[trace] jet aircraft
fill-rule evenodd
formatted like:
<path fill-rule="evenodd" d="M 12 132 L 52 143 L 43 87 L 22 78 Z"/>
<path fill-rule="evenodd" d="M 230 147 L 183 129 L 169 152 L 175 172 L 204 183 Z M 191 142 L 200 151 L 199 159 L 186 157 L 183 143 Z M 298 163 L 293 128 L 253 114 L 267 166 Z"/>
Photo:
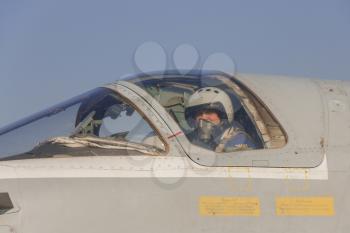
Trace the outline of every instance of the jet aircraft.
<path fill-rule="evenodd" d="M 263 75 L 239 74 L 232 75 L 216 71 L 167 71 L 135 75 L 92 90 L 0 129 L 0 233 L 8 233 L 135 232 L 179 232 L 300 233 L 350 233 L 350 104 L 350 82 Z M 189 97 L 199 88 L 219 88 L 226 92 L 232 102 L 234 118 L 257 145 L 255 149 L 245 149 L 226 152 L 218 152 L 193 144 L 187 135 L 194 130 L 184 116 Z"/>

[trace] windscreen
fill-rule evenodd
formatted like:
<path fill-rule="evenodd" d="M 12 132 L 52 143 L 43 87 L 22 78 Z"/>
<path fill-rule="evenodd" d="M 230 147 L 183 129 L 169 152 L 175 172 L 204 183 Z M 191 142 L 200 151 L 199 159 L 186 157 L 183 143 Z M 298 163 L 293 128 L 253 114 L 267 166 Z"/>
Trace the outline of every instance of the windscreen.
<path fill-rule="evenodd" d="M 0 160 L 5 160 L 44 157 L 51 157 L 62 152 L 62 147 L 66 148 L 63 153 L 72 156 L 83 156 L 93 148 L 99 148 L 103 155 L 105 150 L 124 150 L 132 148 L 141 153 L 153 153 L 152 147 L 165 151 L 164 145 L 157 134 L 146 120 L 126 99 L 121 97 L 118 93 L 106 88 L 99 88 L 55 106 L 32 116 L 8 126 L 0 130 Z M 75 152 L 79 148 L 83 148 L 81 153 Z M 112 155 L 116 154 L 108 152 Z"/>
<path fill-rule="evenodd" d="M 63 136 L 68 136 L 73 133 L 76 125 L 76 120 L 78 111 L 81 105 L 84 101 L 105 91 L 103 88 L 98 88 L 93 90 L 45 110 L 0 129 L 0 159 L 2 159 L 10 156 L 27 152 L 31 150 L 42 142 L 54 137 Z"/>

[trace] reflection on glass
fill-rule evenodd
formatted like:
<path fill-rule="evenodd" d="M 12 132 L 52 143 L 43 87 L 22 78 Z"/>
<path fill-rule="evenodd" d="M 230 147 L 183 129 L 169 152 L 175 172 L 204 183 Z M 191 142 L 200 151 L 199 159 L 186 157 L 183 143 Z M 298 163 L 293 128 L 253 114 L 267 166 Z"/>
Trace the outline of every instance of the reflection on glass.
<path fill-rule="evenodd" d="M 126 150 L 130 148 L 141 153 L 151 153 L 154 149 L 149 148 L 158 146 L 157 150 L 165 150 L 163 143 L 155 132 L 144 119 L 135 109 L 116 93 L 108 89 L 103 88 L 99 88 L 94 90 L 63 103 L 6 127 L 0 130 L 0 159 L 17 159 L 26 158 L 24 154 L 30 154 L 34 157 L 41 153 L 52 154 L 58 153 L 63 151 L 69 154 L 78 148 L 95 147 L 102 149 L 122 149 Z M 36 152 L 31 152 L 34 148 Z"/>

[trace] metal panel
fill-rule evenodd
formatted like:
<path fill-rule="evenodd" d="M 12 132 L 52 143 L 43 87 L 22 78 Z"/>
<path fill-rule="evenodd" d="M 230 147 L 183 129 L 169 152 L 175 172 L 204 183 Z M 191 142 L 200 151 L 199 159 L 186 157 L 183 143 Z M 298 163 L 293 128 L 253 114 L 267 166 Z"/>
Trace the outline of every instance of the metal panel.
<path fill-rule="evenodd" d="M 15 233 L 15 232 L 11 227 L 7 226 L 0 226 L 0 233 Z"/>
<path fill-rule="evenodd" d="M 245 85 L 255 93 L 270 110 L 280 122 L 287 132 L 288 136 L 288 143 L 295 147 L 307 148 L 314 147 L 320 147 L 321 138 L 325 136 L 325 131 L 324 127 L 325 121 L 325 114 L 321 94 L 317 85 L 309 79 L 295 78 L 290 78 L 282 76 L 269 76 L 247 75 L 237 75 L 236 78 L 238 79 Z"/>

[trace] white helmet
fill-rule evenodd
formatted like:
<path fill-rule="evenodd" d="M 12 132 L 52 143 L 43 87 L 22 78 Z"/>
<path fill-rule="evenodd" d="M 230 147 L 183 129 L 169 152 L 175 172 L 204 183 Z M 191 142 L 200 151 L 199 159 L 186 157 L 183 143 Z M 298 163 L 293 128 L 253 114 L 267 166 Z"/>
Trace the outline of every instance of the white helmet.
<path fill-rule="evenodd" d="M 230 97 L 222 90 L 218 88 L 214 87 L 205 87 L 198 90 L 191 95 L 188 101 L 185 111 L 185 117 L 189 124 L 192 125 L 190 119 L 194 119 L 198 112 L 205 110 L 213 110 L 217 112 L 221 120 L 227 119 L 228 123 L 232 123 L 234 115 L 234 111 L 232 103 Z"/>

